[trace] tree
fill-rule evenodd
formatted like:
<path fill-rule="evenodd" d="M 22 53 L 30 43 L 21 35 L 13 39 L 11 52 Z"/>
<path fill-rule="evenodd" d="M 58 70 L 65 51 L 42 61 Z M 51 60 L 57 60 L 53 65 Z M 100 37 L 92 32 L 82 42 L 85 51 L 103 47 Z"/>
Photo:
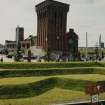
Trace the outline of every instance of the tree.
<path fill-rule="evenodd" d="M 78 55 L 78 60 L 81 61 L 81 52 L 79 50 Z"/>
<path fill-rule="evenodd" d="M 99 51 L 97 46 L 95 50 L 96 58 L 96 63 L 99 58 Z"/>
<path fill-rule="evenodd" d="M 104 52 L 102 50 L 102 60 L 104 57 Z"/>
<path fill-rule="evenodd" d="M 31 62 L 31 50 L 28 50 L 28 62 Z"/>
<path fill-rule="evenodd" d="M 22 58 L 21 45 L 20 41 L 18 41 L 16 46 L 16 50 L 15 61 L 20 61 L 21 57 Z"/>
<path fill-rule="evenodd" d="M 32 35 L 29 36 L 31 42 L 31 46 L 35 45 L 34 44 L 34 36 Z"/>

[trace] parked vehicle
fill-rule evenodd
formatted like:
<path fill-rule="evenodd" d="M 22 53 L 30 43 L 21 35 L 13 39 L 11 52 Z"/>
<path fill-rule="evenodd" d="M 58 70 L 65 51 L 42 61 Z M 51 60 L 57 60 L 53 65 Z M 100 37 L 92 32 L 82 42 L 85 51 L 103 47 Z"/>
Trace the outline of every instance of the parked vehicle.
<path fill-rule="evenodd" d="M 12 55 L 7 55 L 6 57 L 8 58 L 12 58 L 14 56 Z"/>

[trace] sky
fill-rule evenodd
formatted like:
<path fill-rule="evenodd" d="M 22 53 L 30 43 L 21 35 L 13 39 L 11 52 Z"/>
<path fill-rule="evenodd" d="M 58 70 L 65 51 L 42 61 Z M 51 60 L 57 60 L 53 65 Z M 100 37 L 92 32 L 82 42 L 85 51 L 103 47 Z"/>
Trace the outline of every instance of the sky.
<path fill-rule="evenodd" d="M 98 41 L 98 38 L 101 33 L 102 37 L 102 41 L 105 42 L 105 0 L 57 0 L 66 3 L 67 3 L 70 5 L 70 9 L 68 13 L 67 20 L 67 30 L 68 32 L 69 28 L 74 28 L 75 32 L 79 35 L 79 46 L 85 46 L 86 40 L 86 31 L 88 34 L 88 45 L 91 46 L 95 46 Z M 24 27 L 25 33 L 25 38 L 32 34 L 33 35 L 37 35 L 37 16 L 35 10 L 35 5 L 45 0 L 0 0 L 0 43 L 4 44 L 5 42 L 5 40 L 15 40 L 15 30 L 18 24 L 20 27 Z"/>

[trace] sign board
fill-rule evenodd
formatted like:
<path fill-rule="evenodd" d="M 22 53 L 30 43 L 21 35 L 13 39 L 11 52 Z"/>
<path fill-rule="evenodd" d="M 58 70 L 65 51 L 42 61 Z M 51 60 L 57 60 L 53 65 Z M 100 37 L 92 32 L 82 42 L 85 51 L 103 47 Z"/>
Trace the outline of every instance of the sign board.
<path fill-rule="evenodd" d="M 99 99 L 99 94 L 102 93 L 104 89 L 102 85 L 87 85 L 85 88 L 85 93 L 90 95 L 91 97 L 91 104 L 94 105 L 98 105 Z"/>
<path fill-rule="evenodd" d="M 90 86 L 86 86 L 85 90 L 86 94 L 90 94 L 91 95 L 95 94 L 99 94 L 99 91 L 96 85 L 88 85 Z"/>
<path fill-rule="evenodd" d="M 91 98 L 91 102 L 94 103 L 98 103 L 99 101 L 99 95 L 97 94 L 98 95 L 93 95 Z"/>
<path fill-rule="evenodd" d="M 96 94 L 100 94 L 98 93 L 102 92 L 102 87 L 99 85 L 88 85 L 90 86 L 86 86 L 85 91 L 86 94 L 95 95 Z"/>

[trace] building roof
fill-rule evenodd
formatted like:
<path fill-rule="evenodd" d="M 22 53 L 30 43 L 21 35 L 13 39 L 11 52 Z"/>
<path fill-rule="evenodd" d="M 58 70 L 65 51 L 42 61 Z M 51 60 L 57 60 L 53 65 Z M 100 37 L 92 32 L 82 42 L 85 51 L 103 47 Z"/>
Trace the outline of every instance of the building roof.
<path fill-rule="evenodd" d="M 65 7 L 65 10 L 66 8 L 68 12 L 69 8 L 69 4 L 63 3 L 58 1 L 52 0 L 46 0 L 42 2 L 37 5 L 36 6 L 36 11 L 43 10 L 44 7 L 52 6 L 57 7 Z"/>

